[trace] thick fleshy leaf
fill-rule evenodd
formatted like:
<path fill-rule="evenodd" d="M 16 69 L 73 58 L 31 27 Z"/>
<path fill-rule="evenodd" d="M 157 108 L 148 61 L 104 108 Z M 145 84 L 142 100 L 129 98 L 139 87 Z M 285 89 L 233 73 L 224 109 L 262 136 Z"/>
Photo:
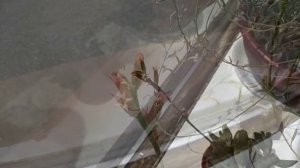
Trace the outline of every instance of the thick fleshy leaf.
<path fill-rule="evenodd" d="M 224 125 L 223 124 L 222 129 L 224 131 L 220 132 L 220 138 L 225 142 L 227 146 L 230 145 L 231 145 L 231 143 L 233 139 L 233 138 L 232 134 L 230 130 L 227 126 L 228 125 Z"/>
<path fill-rule="evenodd" d="M 224 135 L 229 138 L 232 139 L 232 134 L 230 130 L 227 126 L 228 125 L 223 125 L 222 128 Z"/>
<path fill-rule="evenodd" d="M 254 134 L 254 139 L 257 141 L 261 141 L 263 138 L 261 134 L 257 132 L 252 133 Z"/>
<path fill-rule="evenodd" d="M 237 131 L 234 137 L 234 152 L 237 153 L 238 153 L 249 148 L 250 141 L 247 131 L 243 130 L 238 130 L 240 131 Z"/>
<path fill-rule="evenodd" d="M 213 141 L 218 141 L 219 139 L 219 137 L 218 137 L 214 134 L 212 132 L 208 131 L 209 135 Z"/>

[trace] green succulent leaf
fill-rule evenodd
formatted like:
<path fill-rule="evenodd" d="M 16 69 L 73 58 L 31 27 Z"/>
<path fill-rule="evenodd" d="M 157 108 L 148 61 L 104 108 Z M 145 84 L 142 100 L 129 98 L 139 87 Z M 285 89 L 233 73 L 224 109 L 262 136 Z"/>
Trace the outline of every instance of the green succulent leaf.
<path fill-rule="evenodd" d="M 237 131 L 234 137 L 234 146 L 233 144 L 235 153 L 238 153 L 249 148 L 250 141 L 247 131 L 243 130 L 238 130 L 240 131 Z"/>
<path fill-rule="evenodd" d="M 230 130 L 227 126 L 228 125 L 223 125 L 222 127 L 223 131 L 223 135 L 225 136 L 227 140 L 232 140 L 233 136 Z"/>
<path fill-rule="evenodd" d="M 209 135 L 213 141 L 218 141 L 219 139 L 220 138 L 216 136 L 216 135 L 209 131 L 209 133 L 208 131 Z"/>
<path fill-rule="evenodd" d="M 228 125 L 223 125 L 222 127 L 222 131 L 219 132 L 220 137 L 221 141 L 222 141 L 227 145 L 225 146 L 230 146 L 232 143 L 233 138 L 232 134 L 230 130 L 227 126 Z"/>
<path fill-rule="evenodd" d="M 254 138 L 257 142 L 258 141 L 262 140 L 262 135 L 260 133 L 256 132 L 252 133 L 254 134 Z"/>

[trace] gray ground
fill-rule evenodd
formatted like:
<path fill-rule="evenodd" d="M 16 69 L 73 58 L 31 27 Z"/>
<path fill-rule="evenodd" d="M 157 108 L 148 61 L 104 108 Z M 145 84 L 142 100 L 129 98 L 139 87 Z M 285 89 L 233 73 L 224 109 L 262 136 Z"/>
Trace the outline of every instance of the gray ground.
<path fill-rule="evenodd" d="M 0 79 L 8 78 L 36 70 L 42 69 L 62 63 L 97 56 L 103 57 L 108 56 L 113 52 L 143 44 L 142 38 L 147 41 L 156 40 L 161 40 L 160 35 L 170 34 L 174 31 L 175 21 L 169 17 L 174 10 L 173 6 L 170 2 L 165 2 L 157 5 L 150 0 L 145 1 L 137 0 L 40 0 L 0 0 Z M 193 4 L 182 5 L 183 0 L 178 2 L 180 12 L 186 8 L 190 8 Z M 182 18 L 190 15 L 193 11 L 188 12 L 182 13 Z M 189 20 L 183 19 L 182 25 L 186 25 Z"/>
<path fill-rule="evenodd" d="M 105 16 L 104 5 L 103 1 L 88 0 L 90 1 L 76 0 L 69 1 L 65 0 L 59 0 L 49 1 L 43 0 L 39 1 L 33 0 L 22 1 L 14 0 L 2 0 L 0 3 L 0 35 L 0 77 L 4 78 L 25 73 L 29 71 L 42 69 L 51 66 L 64 62 L 94 56 L 103 55 L 105 42 L 95 40 L 94 38 L 100 30 L 109 23 Z M 105 33 L 112 33 L 117 30 L 112 29 L 110 32 Z M 109 11 L 113 13 L 115 11 Z"/>

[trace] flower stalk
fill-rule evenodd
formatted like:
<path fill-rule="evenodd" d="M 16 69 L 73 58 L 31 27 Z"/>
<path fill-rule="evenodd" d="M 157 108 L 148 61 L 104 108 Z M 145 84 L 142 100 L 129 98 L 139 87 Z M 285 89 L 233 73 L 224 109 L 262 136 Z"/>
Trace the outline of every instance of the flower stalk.
<path fill-rule="evenodd" d="M 157 156 L 159 156 L 161 153 L 160 147 L 158 141 L 158 137 L 159 135 L 155 126 L 151 123 L 157 114 L 158 114 L 162 107 L 162 100 L 160 96 L 156 96 L 156 99 L 150 111 L 146 111 L 141 108 L 138 98 L 138 89 L 141 84 L 141 82 L 137 77 L 132 75 L 131 79 L 129 80 L 123 75 L 119 72 L 115 72 L 110 75 L 111 80 L 113 81 L 119 92 L 116 96 L 117 101 L 126 113 L 130 116 L 134 117 L 139 123 L 147 134 L 147 137 L 150 141 L 152 145 Z M 134 71 L 138 71 L 143 73 L 146 73 L 146 66 L 145 66 L 143 54 L 138 53 L 135 62 Z"/>

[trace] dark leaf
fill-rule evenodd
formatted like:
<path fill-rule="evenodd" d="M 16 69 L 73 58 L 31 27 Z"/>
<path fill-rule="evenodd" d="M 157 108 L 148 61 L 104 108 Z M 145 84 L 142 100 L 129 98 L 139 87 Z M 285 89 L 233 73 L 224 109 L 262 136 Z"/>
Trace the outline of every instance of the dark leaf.
<path fill-rule="evenodd" d="M 263 138 L 261 134 L 257 132 L 252 133 L 254 134 L 254 139 L 257 141 L 261 141 Z"/>
<path fill-rule="evenodd" d="M 278 130 L 278 131 L 283 132 L 284 128 L 283 122 L 281 122 L 279 127 Z"/>
<path fill-rule="evenodd" d="M 154 74 L 154 81 L 156 85 L 158 85 L 159 77 L 158 71 L 157 68 L 153 68 Z"/>
<path fill-rule="evenodd" d="M 228 129 L 227 125 L 223 125 L 222 128 L 223 132 L 224 140 L 229 141 L 231 141 L 233 137 L 231 132 L 229 128 Z"/>
<path fill-rule="evenodd" d="M 299 129 L 296 129 L 293 134 L 292 138 L 291 139 L 291 144 L 292 144 L 297 134 L 298 130 Z"/>
<path fill-rule="evenodd" d="M 244 151 L 242 150 L 248 149 L 249 145 L 249 137 L 247 131 L 243 130 L 238 130 L 240 131 L 237 131 L 234 137 L 234 151 L 237 152 Z"/>
<path fill-rule="evenodd" d="M 133 71 L 132 74 L 134 76 L 141 80 L 144 80 L 144 73 L 141 71 Z"/>
<path fill-rule="evenodd" d="M 273 135 L 269 132 L 267 132 L 265 136 L 267 137 L 265 138 L 269 138 Z"/>
<path fill-rule="evenodd" d="M 209 133 L 208 131 L 209 135 L 213 141 L 218 141 L 219 139 L 216 135 L 209 131 Z"/>
<path fill-rule="evenodd" d="M 144 57 L 142 53 L 138 53 L 137 56 L 137 61 L 140 66 L 142 72 L 145 73 L 146 73 L 146 67 L 144 61 Z"/>

